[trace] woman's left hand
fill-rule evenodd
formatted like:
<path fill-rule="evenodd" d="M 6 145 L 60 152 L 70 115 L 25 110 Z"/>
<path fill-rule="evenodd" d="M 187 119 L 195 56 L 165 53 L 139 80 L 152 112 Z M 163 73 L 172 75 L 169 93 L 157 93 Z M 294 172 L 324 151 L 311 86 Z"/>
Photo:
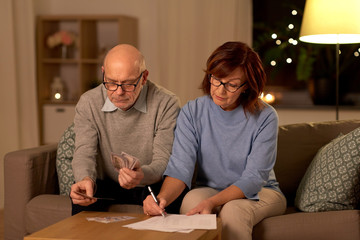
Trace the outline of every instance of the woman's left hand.
<path fill-rule="evenodd" d="M 188 212 L 187 211 L 186 215 L 203 214 L 211 214 L 213 209 L 215 206 L 210 199 L 206 199 L 206 200 L 201 201 L 196 207 L 192 209 Z"/>

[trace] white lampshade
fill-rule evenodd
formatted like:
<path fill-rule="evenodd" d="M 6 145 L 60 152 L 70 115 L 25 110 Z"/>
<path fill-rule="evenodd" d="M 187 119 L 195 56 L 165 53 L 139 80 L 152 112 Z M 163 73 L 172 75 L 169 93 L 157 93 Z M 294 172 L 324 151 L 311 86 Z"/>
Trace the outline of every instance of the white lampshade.
<path fill-rule="evenodd" d="M 304 42 L 316 43 L 333 44 L 356 43 L 360 42 L 360 0 L 307 0 L 305 6 L 300 33 L 300 40 Z"/>

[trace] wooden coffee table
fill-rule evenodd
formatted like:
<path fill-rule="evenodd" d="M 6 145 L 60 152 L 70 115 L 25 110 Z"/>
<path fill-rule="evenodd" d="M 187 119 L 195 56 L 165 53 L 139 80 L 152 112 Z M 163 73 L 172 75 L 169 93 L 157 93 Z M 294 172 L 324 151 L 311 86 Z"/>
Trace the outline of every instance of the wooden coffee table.
<path fill-rule="evenodd" d="M 217 229 L 213 230 L 195 230 L 190 233 L 178 233 L 176 232 L 172 233 L 147 230 L 134 230 L 121 226 L 148 219 L 150 217 L 143 214 L 124 213 L 114 212 L 82 212 L 78 214 L 61 221 L 39 231 L 25 237 L 24 240 L 40 240 L 70 239 L 79 240 L 83 239 L 130 240 L 128 239 L 137 240 L 174 240 L 178 239 L 197 240 L 221 240 L 221 220 L 217 217 Z M 90 217 L 110 217 L 112 216 L 130 216 L 137 217 L 134 219 L 110 223 L 104 223 L 89 221 L 85 218 Z"/>

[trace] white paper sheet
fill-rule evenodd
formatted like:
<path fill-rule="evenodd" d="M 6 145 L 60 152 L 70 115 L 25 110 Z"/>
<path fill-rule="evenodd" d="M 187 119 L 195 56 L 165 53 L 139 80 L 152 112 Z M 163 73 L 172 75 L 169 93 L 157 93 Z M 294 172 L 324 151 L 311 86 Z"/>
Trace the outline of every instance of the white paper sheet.
<path fill-rule="evenodd" d="M 188 216 L 184 215 L 172 214 L 167 214 L 166 217 L 159 216 L 155 216 L 146 220 L 138 222 L 132 224 L 124 225 L 124 227 L 140 230 L 151 230 L 169 232 L 186 232 L 184 233 L 190 232 L 195 229 L 216 229 L 216 214 L 199 214 Z"/>

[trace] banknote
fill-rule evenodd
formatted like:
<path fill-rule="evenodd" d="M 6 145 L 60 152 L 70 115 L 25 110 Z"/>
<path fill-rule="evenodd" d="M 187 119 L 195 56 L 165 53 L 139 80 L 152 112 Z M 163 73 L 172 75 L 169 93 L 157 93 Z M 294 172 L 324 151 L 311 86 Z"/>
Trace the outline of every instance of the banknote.
<path fill-rule="evenodd" d="M 111 160 L 114 167 L 118 172 L 122 167 L 127 168 L 133 170 L 139 160 L 135 157 L 131 155 L 124 152 L 121 152 L 121 154 L 117 154 L 112 152 L 111 155 Z"/>

